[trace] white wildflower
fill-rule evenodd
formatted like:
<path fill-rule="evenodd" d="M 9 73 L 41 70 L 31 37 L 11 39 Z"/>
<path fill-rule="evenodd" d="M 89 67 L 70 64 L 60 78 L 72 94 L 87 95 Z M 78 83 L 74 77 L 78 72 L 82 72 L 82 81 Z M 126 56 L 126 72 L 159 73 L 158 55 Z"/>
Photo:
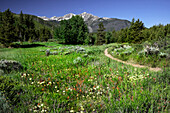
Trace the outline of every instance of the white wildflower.
<path fill-rule="evenodd" d="M 41 112 L 43 113 L 45 110 L 43 108 Z"/>
<path fill-rule="evenodd" d="M 74 112 L 74 110 L 70 110 L 70 112 Z"/>
<path fill-rule="evenodd" d="M 24 73 L 23 76 L 26 76 L 26 73 Z"/>

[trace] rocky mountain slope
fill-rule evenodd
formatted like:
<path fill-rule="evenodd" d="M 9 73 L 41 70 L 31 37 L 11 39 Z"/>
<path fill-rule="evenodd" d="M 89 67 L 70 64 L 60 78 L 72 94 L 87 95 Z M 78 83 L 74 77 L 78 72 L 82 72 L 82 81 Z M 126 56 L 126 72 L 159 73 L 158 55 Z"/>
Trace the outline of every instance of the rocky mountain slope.
<path fill-rule="evenodd" d="M 104 26 L 106 29 L 106 31 L 112 31 L 114 29 L 117 31 L 130 26 L 131 25 L 130 21 L 126 20 L 119 19 L 115 18 L 109 18 L 105 17 L 101 18 L 97 16 L 95 16 L 91 14 L 85 12 L 81 14 L 78 15 L 81 16 L 84 20 L 85 22 L 88 26 L 89 32 L 96 32 L 98 28 L 98 24 L 101 22 L 103 22 Z M 62 20 L 67 20 L 71 18 L 73 18 L 71 17 L 76 15 L 72 13 L 68 13 L 70 14 L 67 14 L 61 17 L 57 17 L 55 16 L 50 18 L 43 16 L 44 17 L 39 17 L 46 21 L 53 21 L 60 22 Z"/>

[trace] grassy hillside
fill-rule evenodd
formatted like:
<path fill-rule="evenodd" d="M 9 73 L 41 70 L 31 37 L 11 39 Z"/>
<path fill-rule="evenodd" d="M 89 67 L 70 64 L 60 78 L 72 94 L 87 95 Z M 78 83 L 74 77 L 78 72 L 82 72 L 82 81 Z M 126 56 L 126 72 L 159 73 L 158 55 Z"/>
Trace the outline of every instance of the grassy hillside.
<path fill-rule="evenodd" d="M 6 48 L 0 49 L 0 59 L 17 60 L 24 66 L 24 70 L 21 72 L 13 72 L 6 74 L 1 74 L 0 79 L 0 87 L 1 91 L 5 96 L 7 100 L 3 103 L 10 106 L 3 107 L 4 113 L 10 110 L 14 112 L 168 112 L 169 108 L 169 76 L 170 72 L 168 67 L 163 69 L 165 71 L 159 72 L 152 72 L 145 68 L 137 68 L 114 61 L 104 56 L 104 50 L 109 47 L 118 46 L 118 44 L 112 44 L 100 46 L 64 45 L 53 43 L 36 43 L 45 46 L 41 46 L 32 48 Z M 51 55 L 46 56 L 45 50 L 50 50 Z M 14 95 L 13 97 L 9 97 L 10 91 L 15 91 Z M 14 86 L 10 90 L 3 86 Z M 14 82 L 7 83 L 9 79 Z"/>

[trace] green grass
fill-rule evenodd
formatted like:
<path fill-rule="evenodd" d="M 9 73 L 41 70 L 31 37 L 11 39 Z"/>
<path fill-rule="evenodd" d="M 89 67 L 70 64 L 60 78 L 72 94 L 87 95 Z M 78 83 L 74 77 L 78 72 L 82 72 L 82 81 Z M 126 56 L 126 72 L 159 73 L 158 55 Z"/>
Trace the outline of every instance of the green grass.
<path fill-rule="evenodd" d="M 88 57 L 83 57 L 85 53 L 79 53 L 73 52 L 67 55 L 63 55 L 61 53 L 69 51 L 76 46 L 68 45 L 63 45 L 52 43 L 38 43 L 47 45 L 43 47 L 26 48 L 22 48 L 0 49 L 0 59 L 4 59 L 15 60 L 19 61 L 26 69 L 21 72 L 15 72 L 3 75 L 4 76 L 9 77 L 15 81 L 20 83 L 17 87 L 22 88 L 23 92 L 19 94 L 21 102 L 16 102 L 17 106 L 10 108 L 15 112 L 74 112 L 143 112 L 168 112 L 169 108 L 169 68 L 167 68 L 162 72 L 151 72 L 147 69 L 141 69 L 126 65 L 112 60 L 104 56 L 104 52 L 105 48 L 110 47 L 116 46 L 118 44 L 113 44 L 101 46 L 81 46 L 87 50 Z M 45 52 L 40 52 L 40 50 L 44 50 L 47 49 L 51 49 L 51 51 L 57 51 L 61 54 L 55 55 L 45 56 Z M 75 64 L 74 61 L 77 57 L 81 57 L 81 62 Z M 46 46 L 54 46 L 56 47 L 49 47 Z M 63 50 L 63 52 L 59 52 L 59 51 Z"/>

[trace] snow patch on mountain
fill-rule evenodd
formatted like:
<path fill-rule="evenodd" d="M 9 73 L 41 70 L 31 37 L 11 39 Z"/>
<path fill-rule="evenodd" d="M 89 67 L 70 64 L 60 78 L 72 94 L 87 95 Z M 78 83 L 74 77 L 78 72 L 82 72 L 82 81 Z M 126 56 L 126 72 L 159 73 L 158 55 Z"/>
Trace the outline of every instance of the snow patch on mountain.
<path fill-rule="evenodd" d="M 109 20 L 111 18 L 105 17 L 102 18 L 105 20 Z"/>
<path fill-rule="evenodd" d="M 84 12 L 81 14 L 78 15 L 81 16 L 84 20 L 85 21 L 89 20 L 91 17 L 92 21 L 96 21 L 95 20 L 99 19 L 99 17 L 93 15 L 86 12 Z"/>
<path fill-rule="evenodd" d="M 40 18 L 47 21 L 51 19 L 45 16 L 37 16 Z"/>
<path fill-rule="evenodd" d="M 76 14 L 70 13 L 68 14 L 67 14 L 61 17 L 58 17 L 54 16 L 50 18 L 43 16 L 42 17 L 40 16 L 38 17 L 42 18 L 42 19 L 47 21 L 54 20 L 58 21 L 71 19 L 73 16 L 76 16 Z M 83 21 L 88 21 L 89 19 L 93 21 L 97 20 L 98 19 L 100 18 L 98 17 L 93 15 L 86 12 L 84 12 L 78 15 L 80 16 L 85 20 Z"/>

